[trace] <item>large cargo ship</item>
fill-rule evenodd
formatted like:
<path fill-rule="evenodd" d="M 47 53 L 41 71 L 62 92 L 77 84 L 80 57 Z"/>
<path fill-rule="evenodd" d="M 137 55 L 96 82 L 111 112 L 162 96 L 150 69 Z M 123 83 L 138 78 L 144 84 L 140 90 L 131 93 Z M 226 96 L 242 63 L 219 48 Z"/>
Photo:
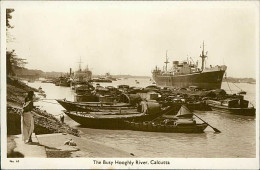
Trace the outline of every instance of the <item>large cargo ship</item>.
<path fill-rule="evenodd" d="M 154 81 L 155 81 L 158 86 L 182 88 L 186 88 L 192 86 L 197 86 L 198 88 L 205 89 L 220 89 L 223 77 L 223 76 L 227 68 L 228 67 L 224 65 L 218 66 L 211 66 L 208 68 L 204 66 L 205 64 L 205 58 L 207 57 L 204 50 L 204 41 L 203 43 L 203 47 L 202 52 L 200 56 L 202 60 L 201 68 L 198 68 L 198 61 L 195 63 L 187 60 L 182 62 L 177 61 L 173 61 L 172 66 L 173 67 L 168 70 L 167 71 L 167 66 L 169 63 L 167 56 L 167 52 L 166 54 L 166 58 L 164 70 L 160 70 L 156 65 L 156 67 L 152 72 Z"/>

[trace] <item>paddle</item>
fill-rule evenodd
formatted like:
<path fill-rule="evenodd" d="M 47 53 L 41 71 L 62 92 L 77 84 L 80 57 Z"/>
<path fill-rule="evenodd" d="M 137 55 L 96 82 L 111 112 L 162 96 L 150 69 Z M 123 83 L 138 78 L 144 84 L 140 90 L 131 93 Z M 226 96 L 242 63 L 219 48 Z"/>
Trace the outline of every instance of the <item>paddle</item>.
<path fill-rule="evenodd" d="M 216 128 L 213 127 L 206 122 L 195 114 L 194 113 L 192 114 L 201 120 L 213 129 L 215 132 L 220 133 L 222 132 Z"/>
<path fill-rule="evenodd" d="M 164 113 L 149 121 L 153 121 L 161 117 L 161 116 L 166 114 L 169 113 L 175 109 L 176 108 L 171 107 L 173 108 L 169 107 L 168 110 L 166 108 L 167 111 Z"/>

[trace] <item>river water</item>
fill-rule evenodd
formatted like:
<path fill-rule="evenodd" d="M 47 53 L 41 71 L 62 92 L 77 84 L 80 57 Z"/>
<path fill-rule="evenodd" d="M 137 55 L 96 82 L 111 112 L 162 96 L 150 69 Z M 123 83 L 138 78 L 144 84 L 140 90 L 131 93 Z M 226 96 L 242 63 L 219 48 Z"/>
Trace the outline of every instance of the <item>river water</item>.
<path fill-rule="evenodd" d="M 168 133 L 147 132 L 124 130 L 108 130 L 84 128 L 77 123 L 65 115 L 65 122 L 71 126 L 79 129 L 83 138 L 96 142 L 121 149 L 134 154 L 138 157 L 154 157 L 189 158 L 238 158 L 251 158 L 256 157 L 256 122 L 254 117 L 246 116 L 232 115 L 225 113 L 220 113 L 212 111 L 196 111 L 195 113 L 214 127 L 220 130 L 223 133 L 216 133 L 208 126 L 204 133 L 198 134 Z M 27 85 L 37 88 L 41 86 L 47 95 L 46 99 L 61 99 L 74 100 L 74 91 L 67 87 L 54 86 L 54 84 L 35 82 Z M 248 92 L 244 98 L 248 100 L 255 106 L 256 100 L 256 84 L 238 83 L 235 84 L 229 83 L 230 88 L 233 93 L 241 90 L 238 87 Z M 116 81 L 112 83 L 99 83 L 103 86 L 116 86 L 122 84 L 127 84 L 131 86 L 144 87 L 151 84 L 151 82 L 149 78 L 136 79 L 130 78 Z M 54 100 L 48 100 L 35 103 L 53 115 L 58 116 L 64 109 Z M 227 82 L 222 82 L 222 88 L 228 92 L 230 92 Z M 136 84 L 137 79 L 140 83 Z M 197 122 L 201 122 L 198 119 Z"/>

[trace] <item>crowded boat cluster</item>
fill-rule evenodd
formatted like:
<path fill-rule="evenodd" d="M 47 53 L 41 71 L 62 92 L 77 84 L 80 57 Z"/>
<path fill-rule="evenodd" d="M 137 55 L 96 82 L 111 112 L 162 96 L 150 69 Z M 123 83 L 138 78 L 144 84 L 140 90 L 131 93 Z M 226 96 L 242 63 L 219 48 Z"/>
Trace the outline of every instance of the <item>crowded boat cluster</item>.
<path fill-rule="evenodd" d="M 104 87 L 99 84 L 94 85 L 90 82 L 76 84 L 71 88 L 75 91 L 74 101 L 69 101 L 65 99 L 57 99 L 58 103 L 65 108 L 64 113 L 72 119 L 85 127 L 93 128 L 114 129 L 123 129 L 155 132 L 186 133 L 201 133 L 210 125 L 195 114 L 194 115 L 194 110 L 208 111 L 217 110 L 228 113 L 249 116 L 255 116 L 255 107 L 249 107 L 249 102 L 245 100 L 243 94 L 227 94 L 225 90 L 219 89 L 211 90 L 201 89 L 195 86 L 191 86 L 188 88 L 160 87 L 155 85 L 151 85 L 144 88 L 138 87 L 131 87 L 128 85 L 118 85 L 117 87 L 109 86 Z M 215 132 L 220 132 L 219 130 L 211 126 Z"/>

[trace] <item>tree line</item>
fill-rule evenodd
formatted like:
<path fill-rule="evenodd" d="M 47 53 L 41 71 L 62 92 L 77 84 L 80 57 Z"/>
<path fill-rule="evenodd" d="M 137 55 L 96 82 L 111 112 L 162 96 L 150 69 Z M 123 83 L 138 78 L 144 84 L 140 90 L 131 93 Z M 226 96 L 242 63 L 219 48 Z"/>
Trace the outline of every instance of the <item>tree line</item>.
<path fill-rule="evenodd" d="M 26 63 L 27 65 L 26 59 L 21 58 L 17 56 L 14 49 L 8 50 L 7 48 L 6 50 L 6 72 L 7 76 L 15 76 L 15 72 L 14 70 L 18 68 L 23 68 Z M 13 41 L 11 37 L 11 34 L 9 34 L 10 29 L 12 29 L 15 27 L 11 25 L 10 21 L 12 18 L 12 13 L 16 10 L 12 9 L 6 9 L 6 30 L 7 38 L 6 43 Z"/>

